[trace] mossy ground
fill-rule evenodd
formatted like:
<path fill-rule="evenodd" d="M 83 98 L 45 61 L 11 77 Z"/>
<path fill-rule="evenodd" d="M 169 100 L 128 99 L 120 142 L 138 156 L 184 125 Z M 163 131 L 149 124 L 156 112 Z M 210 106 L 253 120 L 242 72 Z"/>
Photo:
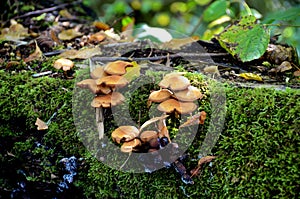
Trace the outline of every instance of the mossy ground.
<path fill-rule="evenodd" d="M 289 89 L 282 91 L 261 88 L 253 89 L 235 88 L 224 84 L 226 95 L 226 109 L 225 127 L 211 154 L 218 156 L 211 164 L 204 167 L 200 175 L 194 178 L 195 185 L 185 185 L 180 179 L 180 175 L 171 168 L 164 168 L 150 174 L 146 173 L 136 174 L 123 172 L 110 168 L 95 158 L 85 147 L 82 143 L 74 123 L 72 111 L 72 98 L 75 80 L 46 77 L 36 78 L 31 77 L 31 72 L 21 72 L 13 73 L 1 70 L 0 74 L 1 84 L 0 92 L 1 124 L 0 144 L 1 176 L 0 180 L 2 195 L 7 196 L 16 188 L 18 182 L 23 181 L 27 183 L 27 190 L 29 194 L 39 191 L 47 198 L 57 196 L 55 192 L 58 183 L 62 181 L 62 168 L 59 162 L 60 158 L 73 156 L 83 158 L 69 192 L 59 197 L 86 198 L 184 198 L 189 196 L 193 198 L 293 198 L 299 197 L 298 189 L 300 176 L 299 172 L 300 112 L 300 91 Z M 198 147 L 205 135 L 200 133 L 188 150 L 191 156 L 186 163 L 187 167 L 194 167 L 197 163 Z M 34 124 L 37 116 L 46 122 L 56 110 L 57 114 L 46 131 L 37 131 Z M 203 103 L 203 109 L 210 114 L 209 104 Z M 47 191 L 40 191 L 41 186 Z M 135 98 L 137 102 L 139 98 Z"/>

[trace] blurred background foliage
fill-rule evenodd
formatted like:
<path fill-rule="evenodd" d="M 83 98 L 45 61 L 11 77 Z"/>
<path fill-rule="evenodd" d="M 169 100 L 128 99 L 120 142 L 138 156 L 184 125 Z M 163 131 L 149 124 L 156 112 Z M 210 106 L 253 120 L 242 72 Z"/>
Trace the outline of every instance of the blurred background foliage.
<path fill-rule="evenodd" d="M 135 20 L 135 27 L 137 28 L 144 24 L 151 26 L 161 27 L 175 30 L 185 35 L 191 36 L 195 35 L 204 40 L 209 40 L 216 34 L 220 33 L 225 27 L 242 16 L 251 14 L 256 16 L 262 24 L 266 24 L 269 29 L 272 36 L 279 35 L 278 42 L 285 43 L 297 47 L 299 55 L 300 43 L 299 31 L 300 23 L 300 0 L 263 0 L 259 1 L 255 0 L 192 0 L 185 1 L 169 0 L 142 0 L 126 0 L 128 1 L 118 0 L 113 1 L 111 0 L 83 0 L 84 5 L 93 9 L 99 20 L 115 27 L 115 30 L 120 30 L 120 21 L 125 20 L 125 16 L 128 16 Z"/>
<path fill-rule="evenodd" d="M 138 28 L 145 24 L 152 26 L 166 28 L 177 31 L 187 36 L 197 36 L 203 40 L 209 40 L 216 34 L 220 33 L 225 27 L 242 16 L 251 14 L 258 18 L 262 24 L 266 24 L 267 28 L 270 30 L 271 36 L 280 35 L 277 42 L 286 43 L 297 48 L 299 55 L 300 43 L 300 13 L 300 0 L 204 0 L 189 0 L 185 1 L 173 0 L 96 0 L 54 0 L 44 1 L 30 0 L 26 1 L 20 0 L 0 1 L 0 16 L 2 21 L 4 21 L 18 15 L 35 10 L 42 9 L 64 3 L 70 3 L 81 2 L 81 4 L 73 5 L 81 9 L 93 19 L 103 22 L 114 28 L 116 32 L 121 31 L 129 23 L 134 21 L 134 28 Z"/>

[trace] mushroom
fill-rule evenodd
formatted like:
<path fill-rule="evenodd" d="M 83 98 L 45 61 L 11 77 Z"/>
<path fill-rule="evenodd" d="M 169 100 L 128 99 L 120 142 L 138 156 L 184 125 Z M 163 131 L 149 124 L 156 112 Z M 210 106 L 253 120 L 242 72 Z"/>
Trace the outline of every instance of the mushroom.
<path fill-rule="evenodd" d="M 137 138 L 136 138 L 132 140 L 127 142 L 124 142 L 121 147 L 121 151 L 127 153 L 129 153 L 135 150 L 135 148 L 141 145 L 141 141 Z"/>
<path fill-rule="evenodd" d="M 126 67 L 131 66 L 132 66 L 134 65 L 130 62 L 122 61 L 114 61 L 116 62 L 111 62 L 107 64 L 104 68 L 104 70 L 107 74 L 114 75 L 124 75 L 126 72 Z"/>
<path fill-rule="evenodd" d="M 139 130 L 134 126 L 120 126 L 112 132 L 111 136 L 113 140 L 114 141 L 120 144 L 122 142 L 127 142 L 134 139 L 134 138 L 138 136 L 139 132 Z"/>
<path fill-rule="evenodd" d="M 91 101 L 91 106 L 95 108 L 101 108 L 99 107 L 107 108 L 118 105 L 124 101 L 125 101 L 125 98 L 121 93 L 117 92 L 112 92 L 112 93 L 105 95 L 99 95 L 95 97 L 94 98 L 92 102 Z"/>
<path fill-rule="evenodd" d="M 106 74 L 103 68 L 103 67 L 98 67 L 94 69 L 90 74 L 91 78 L 96 79 L 98 79 L 108 75 L 107 72 Z"/>
<path fill-rule="evenodd" d="M 57 69 L 57 70 L 62 69 L 64 70 L 62 71 L 67 71 L 73 68 L 74 66 L 74 65 L 73 61 L 70 60 L 65 58 L 61 58 L 57 60 L 54 63 L 53 67 Z"/>
<path fill-rule="evenodd" d="M 176 112 L 180 114 L 185 114 L 193 112 L 197 107 L 195 103 L 191 102 L 180 102 L 174 99 L 169 99 L 159 104 L 157 108 L 161 111 L 167 113 L 171 113 L 175 111 Z"/>
<path fill-rule="evenodd" d="M 139 135 L 141 136 L 139 136 L 142 141 L 144 142 L 148 142 L 152 139 L 157 139 L 158 137 L 158 133 L 156 131 L 150 130 L 146 130 L 148 131 L 144 131 Z"/>
<path fill-rule="evenodd" d="M 166 100 L 170 98 L 173 93 L 170 90 L 166 89 L 159 89 L 161 90 L 151 92 L 151 94 L 149 96 L 149 100 L 153 102 L 161 102 Z"/>
<path fill-rule="evenodd" d="M 123 76 L 113 75 L 109 75 L 111 76 L 106 76 L 96 80 L 96 84 L 99 85 L 103 84 L 113 88 L 118 87 L 123 87 L 128 84 L 128 81 Z"/>
<path fill-rule="evenodd" d="M 201 99 L 203 96 L 199 89 L 193 86 L 189 86 L 185 89 L 174 93 L 174 97 L 181 101 L 191 102 L 197 100 L 197 99 Z"/>
<path fill-rule="evenodd" d="M 112 91 L 111 88 L 105 85 L 98 85 L 96 84 L 96 80 L 92 79 L 87 79 L 83 80 L 77 83 L 76 85 L 81 88 L 88 88 L 92 93 L 97 94 L 108 94 Z"/>
<path fill-rule="evenodd" d="M 177 91 L 187 89 L 189 85 L 190 87 L 190 82 L 188 78 L 185 77 L 178 73 L 172 73 L 167 75 L 166 75 L 163 79 L 158 85 L 162 88 L 171 89 L 173 91 Z"/>

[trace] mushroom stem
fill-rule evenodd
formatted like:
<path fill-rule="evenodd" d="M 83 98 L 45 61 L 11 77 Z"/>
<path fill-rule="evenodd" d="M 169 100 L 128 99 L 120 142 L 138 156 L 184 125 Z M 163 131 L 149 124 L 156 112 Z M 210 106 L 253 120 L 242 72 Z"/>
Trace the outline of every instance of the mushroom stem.
<path fill-rule="evenodd" d="M 96 122 L 97 128 L 99 135 L 99 140 L 101 140 L 104 136 L 104 123 L 103 108 L 101 107 L 97 108 L 95 108 L 96 116 Z"/>

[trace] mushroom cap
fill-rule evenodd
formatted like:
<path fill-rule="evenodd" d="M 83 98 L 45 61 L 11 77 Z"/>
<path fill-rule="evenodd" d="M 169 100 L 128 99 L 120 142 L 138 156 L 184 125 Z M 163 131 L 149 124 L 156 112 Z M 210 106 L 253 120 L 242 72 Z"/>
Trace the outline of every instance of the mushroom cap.
<path fill-rule="evenodd" d="M 113 62 L 109 62 L 104 68 L 104 70 L 107 74 L 116 75 L 122 75 L 126 73 L 126 67 L 130 66 L 134 66 L 133 65 L 131 62 L 121 61 L 117 61 Z"/>
<path fill-rule="evenodd" d="M 159 89 L 161 90 L 151 92 L 148 99 L 153 102 L 161 102 L 166 100 L 170 98 L 172 94 L 172 92 L 170 90 L 166 89 Z"/>
<path fill-rule="evenodd" d="M 201 99 L 203 96 L 199 89 L 193 86 L 190 86 L 184 90 L 176 92 L 175 92 L 173 96 L 179 100 L 182 101 L 190 102 L 198 99 Z"/>
<path fill-rule="evenodd" d="M 61 58 L 55 61 L 53 67 L 54 65 L 54 68 L 58 69 L 58 70 L 62 68 L 64 70 L 62 71 L 67 71 L 74 67 L 74 65 L 73 61 L 70 60 L 65 58 Z"/>
<path fill-rule="evenodd" d="M 141 145 L 141 141 L 140 140 L 136 138 L 137 139 L 130 140 L 132 141 L 124 142 L 121 147 L 121 151 L 127 153 L 134 151 L 135 148 Z"/>
<path fill-rule="evenodd" d="M 90 74 L 91 78 L 96 79 L 102 78 L 103 77 L 108 75 L 106 74 L 103 67 L 98 67 L 94 69 Z"/>
<path fill-rule="evenodd" d="M 156 131 L 150 130 L 146 130 L 148 131 L 144 131 L 140 134 L 139 138 L 140 136 L 140 138 L 143 142 L 147 142 L 151 140 L 152 139 L 157 139 L 158 137 L 158 133 Z"/>
<path fill-rule="evenodd" d="M 113 140 L 114 141 L 118 143 L 125 142 L 132 140 L 139 135 L 139 130 L 134 126 L 120 126 L 112 132 L 111 136 Z"/>
<path fill-rule="evenodd" d="M 158 85 L 162 88 L 168 88 L 172 90 L 173 91 L 177 91 L 186 89 L 189 85 L 190 87 L 190 83 L 189 79 L 179 74 L 173 73 L 166 75 L 163 79 Z"/>
<path fill-rule="evenodd" d="M 124 77 L 116 75 L 109 75 L 111 76 L 106 76 L 96 80 L 96 84 L 99 85 L 104 84 L 110 87 L 123 87 L 128 84 L 128 81 Z"/>
<path fill-rule="evenodd" d="M 185 114 L 193 112 L 197 107 L 195 103 L 191 102 L 180 102 L 174 99 L 169 99 L 159 104 L 157 108 L 161 111 L 163 112 L 170 113 L 175 111 L 179 113 L 180 114 Z"/>
<path fill-rule="evenodd" d="M 77 83 L 76 85 L 81 88 L 88 88 L 92 93 L 97 94 L 107 94 L 111 92 L 111 88 L 107 86 L 103 85 L 98 85 L 96 84 L 96 80 L 92 79 L 86 79 L 84 80 L 83 80 Z"/>
<path fill-rule="evenodd" d="M 105 95 L 101 95 L 94 97 L 94 98 L 91 103 L 91 106 L 97 108 L 101 107 L 105 108 L 109 108 L 109 107 L 117 105 L 125 101 L 125 98 L 121 93 L 117 92 L 113 92 Z"/>

